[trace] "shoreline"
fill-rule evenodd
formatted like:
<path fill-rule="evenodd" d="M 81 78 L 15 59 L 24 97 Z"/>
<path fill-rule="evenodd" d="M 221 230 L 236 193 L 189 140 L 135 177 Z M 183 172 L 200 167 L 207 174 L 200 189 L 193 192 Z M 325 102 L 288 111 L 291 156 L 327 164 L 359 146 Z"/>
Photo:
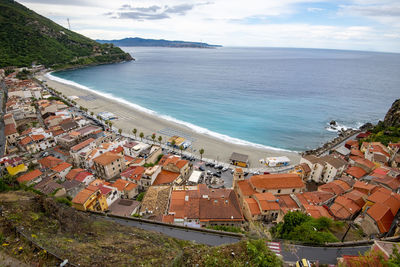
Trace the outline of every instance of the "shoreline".
<path fill-rule="evenodd" d="M 192 145 L 193 148 L 186 150 L 197 155 L 199 150 L 203 147 L 204 151 L 203 157 L 229 163 L 229 156 L 234 152 L 245 154 L 249 156 L 250 168 L 262 168 L 266 166 L 259 163 L 259 159 L 274 156 L 287 156 L 291 161 L 291 165 L 296 165 L 300 160 L 300 156 L 298 152 L 290 151 L 279 149 L 263 147 L 263 145 L 256 144 L 252 145 L 252 143 L 246 144 L 247 141 L 234 138 L 218 133 L 220 138 L 208 134 L 203 130 L 210 131 L 195 125 L 192 125 L 201 131 L 197 131 L 184 124 L 192 124 L 180 121 L 163 115 L 147 109 L 130 102 L 123 99 L 118 99 L 108 98 L 101 93 L 89 88 L 85 89 L 72 84 L 63 83 L 62 80 L 53 80 L 48 72 L 37 76 L 49 86 L 61 92 L 68 97 L 73 96 L 80 97 L 74 101 L 79 105 L 85 107 L 96 115 L 100 112 L 105 111 L 111 112 L 119 118 L 113 121 L 113 127 L 124 130 L 122 132 L 132 135 L 132 129 L 136 128 L 138 132 L 137 135 L 142 131 L 146 137 L 156 132 L 157 138 L 161 134 L 164 143 L 170 136 L 164 133 L 169 131 L 188 136 L 193 140 Z M 225 137 L 244 142 L 244 144 L 239 144 L 223 140 Z"/>

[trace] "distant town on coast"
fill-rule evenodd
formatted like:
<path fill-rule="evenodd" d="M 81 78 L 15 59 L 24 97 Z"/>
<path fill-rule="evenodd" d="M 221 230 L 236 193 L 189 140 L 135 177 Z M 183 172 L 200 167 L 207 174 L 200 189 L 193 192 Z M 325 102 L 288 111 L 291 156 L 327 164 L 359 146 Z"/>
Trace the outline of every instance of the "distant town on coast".
<path fill-rule="evenodd" d="M 163 102 L 175 101 L 176 112 L 190 113 L 190 103 L 184 103 L 171 88 L 165 96 L 158 88 L 142 87 L 158 95 L 149 97 L 160 110 L 150 110 L 138 91 L 142 90 L 141 78 L 151 84 L 164 84 L 150 72 L 156 69 L 153 54 L 171 68 L 160 67 L 166 76 L 171 75 L 176 64 L 184 65 L 181 79 L 195 83 L 195 72 L 216 82 L 234 67 L 227 66 L 218 73 L 184 60 L 193 56 L 189 50 L 159 52 L 160 47 L 177 48 L 218 48 L 201 50 L 209 56 L 208 64 L 218 66 L 216 58 L 232 62 L 233 58 L 244 71 L 246 62 L 258 62 L 254 55 L 258 53 L 269 60 L 282 52 L 287 59 L 271 60 L 290 62 L 287 66 L 292 66 L 297 55 L 319 54 L 296 60 L 316 62 L 333 56 L 346 68 L 359 57 L 379 59 L 384 66 L 388 57 L 378 53 L 335 51 L 327 55 L 318 50 L 258 50 L 251 50 L 249 58 L 235 57 L 242 51 L 205 43 L 133 38 L 102 40 L 95 41 L 60 25 L 15 1 L 0 0 L 0 266 L 305 266 L 399 266 L 400 255 L 400 99 L 390 99 L 391 105 L 383 103 L 370 102 L 371 109 L 362 114 L 347 114 L 352 119 L 340 117 L 328 120 L 305 110 L 300 110 L 322 125 L 310 130 L 305 119 L 302 126 L 290 126 L 291 122 L 298 120 L 295 109 L 286 111 L 282 92 L 268 92 L 275 98 L 268 110 L 277 109 L 289 121 L 271 120 L 269 125 L 257 118 L 252 122 L 249 115 L 234 112 L 226 107 L 226 114 L 215 115 L 216 124 L 203 125 L 162 112 Z M 115 18 L 127 11 L 140 21 L 151 16 L 154 20 L 175 15 L 183 16 L 189 10 L 209 5 L 209 3 L 191 5 L 136 7 L 124 4 L 117 11 L 103 14 Z M 231 103 L 245 106 L 249 91 L 232 89 L 232 98 L 239 102 L 223 102 L 222 90 L 208 95 L 207 82 L 199 83 L 205 90 L 186 88 L 201 107 L 215 113 Z M 114 69 L 112 83 L 121 88 L 124 82 L 120 77 L 134 77 L 129 90 L 113 93 L 79 78 L 92 69 L 108 74 Z M 257 127 L 268 133 L 272 141 L 298 143 L 304 137 L 304 143 L 316 137 L 319 141 L 280 148 L 256 141 L 263 138 Z M 297 91 L 296 99 L 304 105 L 319 106 L 303 95 L 305 86 Z M 233 119 L 235 125 L 254 139 L 241 138 L 242 132 L 235 129 L 229 134 L 223 131 L 231 126 L 224 121 Z M 143 77 L 126 68 L 122 64 L 135 64 L 135 68 L 145 69 Z M 265 94 L 258 92 L 250 98 L 253 106 Z M 138 47 L 139 60 L 129 53 L 129 46 Z M 367 119 L 379 115 L 384 105 L 386 113 L 377 121 Z M 322 96 L 317 100 L 325 104 L 328 111 L 331 103 Z M 246 83 L 255 83 L 251 71 L 245 73 L 249 78 Z M 250 24 L 261 19 L 251 17 L 244 24 Z M 396 95 L 389 85 L 385 90 L 390 95 Z M 171 63 L 171 53 L 180 60 Z M 294 134 L 280 132 L 286 127 Z M 129 93 L 137 98 L 137 102 L 130 100 Z M 389 62 L 399 64 L 396 57 Z M 397 84 L 395 78 L 386 82 Z"/>

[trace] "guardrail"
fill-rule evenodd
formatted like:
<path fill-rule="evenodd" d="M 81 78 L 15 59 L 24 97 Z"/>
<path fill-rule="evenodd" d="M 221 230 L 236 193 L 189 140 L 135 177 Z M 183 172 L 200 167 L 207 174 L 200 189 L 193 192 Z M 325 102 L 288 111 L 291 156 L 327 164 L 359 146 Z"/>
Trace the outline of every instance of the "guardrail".
<path fill-rule="evenodd" d="M 198 228 L 178 225 L 165 223 L 141 218 L 132 217 L 128 217 L 116 215 L 108 214 L 101 212 L 89 211 L 85 211 L 91 214 L 100 216 L 105 217 L 115 218 L 125 220 L 137 221 L 136 222 L 149 224 L 158 225 L 166 227 L 185 230 L 189 231 L 193 231 L 211 234 L 217 235 L 222 236 L 220 235 L 239 238 L 241 239 L 245 237 L 245 235 L 240 233 L 237 233 L 221 231 L 203 228 Z M 84 212 L 85 214 L 84 210 L 79 212 Z"/>

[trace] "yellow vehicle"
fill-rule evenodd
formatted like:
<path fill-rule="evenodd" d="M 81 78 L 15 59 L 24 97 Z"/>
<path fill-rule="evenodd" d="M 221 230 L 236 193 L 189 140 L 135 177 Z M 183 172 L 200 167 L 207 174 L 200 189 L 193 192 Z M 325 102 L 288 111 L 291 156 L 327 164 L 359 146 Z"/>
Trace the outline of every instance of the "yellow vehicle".
<path fill-rule="evenodd" d="M 303 259 L 296 262 L 296 267 L 311 267 L 311 263 L 306 259 L 303 258 Z"/>

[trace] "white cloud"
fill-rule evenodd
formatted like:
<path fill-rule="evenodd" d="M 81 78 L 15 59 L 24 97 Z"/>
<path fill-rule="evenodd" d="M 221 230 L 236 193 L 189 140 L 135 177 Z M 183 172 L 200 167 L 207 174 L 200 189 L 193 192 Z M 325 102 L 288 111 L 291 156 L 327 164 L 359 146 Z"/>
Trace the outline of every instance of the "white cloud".
<path fill-rule="evenodd" d="M 396 4 L 394 0 L 383 0 L 383 4 L 379 5 L 378 0 L 353 0 L 349 5 L 341 7 L 337 25 L 325 25 L 325 21 L 319 21 L 312 24 L 301 21 L 277 22 L 275 18 L 290 18 L 294 14 L 299 14 L 298 4 L 313 4 L 322 0 L 283 0 L 279 1 L 261 0 L 249 0 L 245 2 L 228 0 L 206 0 L 200 1 L 190 0 L 183 2 L 179 0 L 159 0 L 125 1 L 121 0 L 109 1 L 103 1 L 85 0 L 85 5 L 68 4 L 64 5 L 57 1 L 47 0 L 23 0 L 23 4 L 43 15 L 51 18 L 66 27 L 66 18 L 70 18 L 72 29 L 95 39 L 115 39 L 137 36 L 147 38 L 182 40 L 193 41 L 201 41 L 228 46 L 262 46 L 303 47 L 371 50 L 392 51 L 400 51 L 399 31 L 396 30 L 396 23 L 388 24 L 383 30 L 380 24 L 364 26 L 356 25 L 342 25 L 341 18 L 349 16 L 358 16 L 362 18 L 372 18 L 380 23 L 393 20 L 397 16 L 384 16 L 387 6 L 392 7 Z M 168 9 L 167 17 L 157 20 L 134 17 L 138 14 L 119 19 L 114 19 L 104 14 L 116 14 L 120 12 L 130 11 L 148 14 L 160 14 Z M 302 15 L 318 12 L 323 11 L 318 8 L 311 7 Z M 256 19 L 260 23 L 239 23 L 250 19 Z M 379 8 L 374 9 L 364 4 L 366 2 Z M 392 8 L 392 15 L 396 14 L 396 10 Z"/>

